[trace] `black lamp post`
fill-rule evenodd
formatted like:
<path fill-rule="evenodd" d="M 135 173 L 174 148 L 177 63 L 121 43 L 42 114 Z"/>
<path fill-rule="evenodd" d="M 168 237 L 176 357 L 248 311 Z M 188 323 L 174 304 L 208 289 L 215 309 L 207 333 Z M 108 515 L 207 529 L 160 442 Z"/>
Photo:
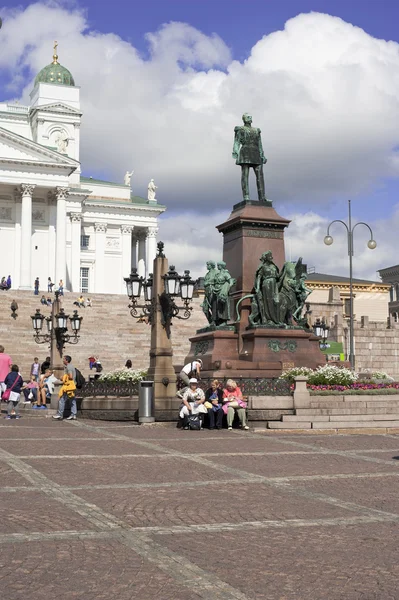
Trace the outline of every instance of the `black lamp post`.
<path fill-rule="evenodd" d="M 35 342 L 39 344 L 48 343 L 52 352 L 54 342 L 61 355 L 66 343 L 77 344 L 80 336 L 81 323 L 83 318 L 78 315 L 77 310 L 74 311 L 72 316 L 66 315 L 64 309 L 60 307 L 59 294 L 57 291 L 55 294 L 56 298 L 52 306 L 52 311 L 50 316 L 46 318 L 40 313 L 40 309 L 37 309 L 35 314 L 31 317 L 32 321 L 32 325 L 35 332 L 34 337 Z M 71 326 L 72 333 L 68 333 L 68 318 Z M 45 321 L 47 331 L 43 333 L 43 325 Z"/>
<path fill-rule="evenodd" d="M 320 320 L 320 318 L 317 318 L 313 326 L 313 330 L 315 335 L 320 338 L 321 338 L 320 343 L 320 348 L 324 349 L 325 348 L 327 347 L 327 341 L 329 333 L 329 326 L 326 324 L 324 319 Z"/>
<path fill-rule="evenodd" d="M 130 276 L 125 278 L 127 292 L 130 302 L 129 306 L 132 317 L 141 319 L 146 318 L 150 324 L 154 320 L 154 316 L 159 306 L 161 311 L 162 325 L 170 336 L 170 327 L 172 318 L 184 319 L 188 319 L 192 312 L 191 300 L 192 300 L 196 281 L 191 278 L 189 270 L 185 270 L 183 276 L 180 276 L 176 270 L 175 266 L 171 265 L 167 273 L 162 276 L 164 290 L 157 298 L 154 293 L 153 275 L 150 273 L 147 279 L 139 276 L 136 268 L 132 268 Z M 158 258 L 164 258 L 163 249 L 165 244 L 158 242 Z M 182 300 L 183 306 L 178 306 L 174 300 L 178 298 Z M 139 303 L 142 291 L 144 291 L 144 304 Z"/>
<path fill-rule="evenodd" d="M 352 226 L 351 204 L 351 200 L 348 200 L 348 224 L 341 220 L 334 220 L 328 225 L 327 234 L 324 239 L 324 243 L 329 246 L 333 243 L 334 240 L 330 234 L 330 227 L 335 223 L 341 223 L 347 229 L 347 241 L 349 260 L 350 297 L 350 315 L 349 319 L 350 339 L 350 344 L 349 357 L 352 371 L 355 367 L 354 342 L 354 322 L 353 299 L 353 257 L 354 253 L 353 234 L 355 229 L 359 224 L 364 226 L 370 231 L 370 239 L 367 244 L 368 248 L 372 250 L 376 248 L 377 244 L 373 237 L 373 233 L 371 228 L 366 222 L 359 222 Z"/>

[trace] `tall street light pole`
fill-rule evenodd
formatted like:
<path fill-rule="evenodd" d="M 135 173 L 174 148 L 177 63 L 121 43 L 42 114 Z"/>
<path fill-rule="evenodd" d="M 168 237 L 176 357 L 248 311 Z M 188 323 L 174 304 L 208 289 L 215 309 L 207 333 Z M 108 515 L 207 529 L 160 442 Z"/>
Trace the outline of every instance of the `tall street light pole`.
<path fill-rule="evenodd" d="M 350 345 L 349 358 L 352 371 L 355 369 L 354 341 L 354 321 L 353 298 L 353 258 L 354 252 L 353 235 L 355 228 L 359 225 L 364 225 L 370 231 L 370 239 L 367 244 L 368 248 L 372 250 L 376 248 L 377 244 L 373 237 L 373 233 L 371 228 L 366 222 L 357 222 L 352 228 L 351 200 L 348 200 L 348 224 L 341 220 L 334 220 L 328 225 L 327 234 L 324 239 L 324 243 L 329 246 L 333 243 L 334 240 L 330 234 L 330 227 L 335 223 L 339 223 L 343 224 L 347 231 L 347 240 L 349 260 L 350 299 L 350 315 L 349 319 L 350 339 Z"/>

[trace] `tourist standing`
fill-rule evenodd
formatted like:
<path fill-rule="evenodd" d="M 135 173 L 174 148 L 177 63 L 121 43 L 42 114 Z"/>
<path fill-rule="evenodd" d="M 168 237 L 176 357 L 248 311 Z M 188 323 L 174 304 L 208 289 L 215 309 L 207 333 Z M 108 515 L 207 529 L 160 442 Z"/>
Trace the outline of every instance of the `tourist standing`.
<path fill-rule="evenodd" d="M 39 380 L 39 378 L 41 371 L 41 365 L 40 365 L 38 357 L 35 357 L 31 367 L 30 375 L 32 376 L 33 374 L 36 378 L 36 380 Z"/>
<path fill-rule="evenodd" d="M 0 345 L 0 397 L 1 399 L 2 392 L 6 389 L 5 385 L 5 381 L 6 377 L 9 373 L 12 365 L 12 361 L 10 356 L 4 352 L 4 346 Z"/>
<path fill-rule="evenodd" d="M 7 286 L 7 289 L 10 289 L 12 285 L 11 276 L 9 275 L 6 282 Z"/>
<path fill-rule="evenodd" d="M 51 294 L 54 284 L 53 282 L 52 284 L 51 278 L 52 277 L 48 277 L 48 292 L 50 292 Z"/>
<path fill-rule="evenodd" d="M 65 420 L 76 420 L 77 410 L 76 398 L 75 394 L 76 388 L 76 370 L 72 363 L 72 358 L 67 355 L 63 357 L 64 371 L 64 375 L 62 380 L 63 384 L 60 389 L 59 396 L 58 413 L 51 418 L 58 420 L 63 420 L 63 417 L 66 401 L 71 399 L 71 415 Z"/>
<path fill-rule="evenodd" d="M 50 356 L 47 356 L 44 362 L 42 363 L 41 368 L 41 374 L 44 374 L 46 370 L 50 368 L 51 360 Z"/>
<path fill-rule="evenodd" d="M 64 284 L 62 278 L 59 282 L 58 290 L 59 294 L 63 296 L 64 294 Z"/>
<path fill-rule="evenodd" d="M 6 376 L 5 381 L 6 390 L 10 391 L 7 410 L 7 415 L 4 419 L 11 419 L 14 414 L 16 419 L 20 419 L 19 412 L 19 407 L 20 395 L 23 384 L 23 380 L 21 375 L 19 373 L 19 369 L 18 365 L 13 364 L 11 368 L 11 372 Z"/>
<path fill-rule="evenodd" d="M 35 280 L 34 285 L 34 295 L 39 295 L 39 278 L 38 276 Z"/>

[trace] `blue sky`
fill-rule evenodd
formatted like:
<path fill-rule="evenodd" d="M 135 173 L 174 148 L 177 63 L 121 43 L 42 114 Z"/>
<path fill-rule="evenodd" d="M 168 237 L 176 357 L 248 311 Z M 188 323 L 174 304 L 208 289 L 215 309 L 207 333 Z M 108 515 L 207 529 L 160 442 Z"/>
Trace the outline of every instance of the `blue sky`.
<path fill-rule="evenodd" d="M 267 187 L 279 212 L 287 216 L 311 214 L 308 221 L 320 237 L 326 219 L 345 218 L 347 197 L 352 197 L 355 217 L 369 220 L 380 236 L 392 230 L 381 253 L 368 265 L 361 265 L 361 274 L 370 275 L 388 262 L 397 262 L 394 249 L 399 184 L 396 152 L 399 146 L 398 112 L 399 88 L 399 49 L 373 39 L 399 42 L 399 3 L 394 0 L 278 0 L 149 0 L 142 2 L 84 0 L 58 3 L 67 18 L 53 18 L 51 27 L 42 25 L 56 3 L 52 2 L 45 13 L 34 12 L 28 24 L 21 15 L 33 2 L 9 0 L 0 12 L 5 21 L 0 36 L 0 101 L 12 97 L 26 101 L 33 76 L 51 57 L 50 39 L 59 38 L 60 61 L 70 68 L 82 90 L 84 117 L 82 129 L 82 157 L 84 174 L 114 179 L 128 168 L 135 168 L 134 182 L 141 196 L 149 176 L 157 178 L 160 200 L 169 206 L 169 218 L 186 213 L 188 220 L 196 219 L 202 237 L 208 238 L 198 223 L 214 212 L 215 224 L 239 197 L 239 172 L 230 158 L 232 129 L 245 109 L 254 113 L 254 125 L 262 127 L 265 150 L 269 160 L 266 170 Z M 316 49 L 318 32 L 329 40 L 319 54 L 325 53 L 324 63 L 307 69 L 313 55 L 305 48 L 309 34 Z M 1 62 L 1 56 L 16 41 L 5 37 L 10 19 L 23 34 L 24 47 L 10 51 L 10 57 Z M 338 271 L 345 264 L 316 255 L 306 260 L 320 270 Z M 209 142 L 202 148 L 201 132 L 210 126 L 205 114 L 208 104 L 214 125 L 215 154 Z M 225 73 L 234 81 L 223 92 L 219 114 L 212 97 L 206 98 L 210 89 L 216 98 Z M 306 242 L 292 226 L 294 254 L 306 251 Z M 116 82 L 108 78 L 110 91 L 115 87 L 114 97 L 94 80 L 94 72 L 104 80 L 111 71 Z M 171 120 L 181 127 L 175 149 L 168 129 Z M 124 86 L 115 72 L 124 61 L 129 87 Z M 290 75 L 282 83 L 272 70 L 275 61 L 280 71 Z M 298 15 L 312 11 L 324 14 L 304 21 Z M 182 30 L 162 27 L 172 21 L 186 24 Z M 115 96 L 125 105 L 118 116 L 114 111 Z M 326 81 L 313 95 L 319 72 Z M 253 91 L 237 99 L 240 85 Z M 176 236 L 171 221 L 164 235 Z M 344 66 L 338 78 L 328 80 L 330 71 L 338 72 Z M 140 130 L 140 113 L 145 114 L 145 127 Z M 352 52 L 354 71 L 347 72 Z M 344 57 L 335 61 L 333 48 Z M 365 36 L 347 25 L 363 28 Z M 290 65 L 303 56 L 303 65 Z M 98 129 L 108 142 L 101 144 Z M 264 62 L 272 68 L 265 76 Z M 340 17 L 345 25 L 327 17 Z M 284 32 L 283 38 L 274 36 L 276 31 Z M 151 78 L 159 84 L 152 91 Z M 142 137 L 150 129 L 149 142 Z M 257 89 L 257 70 L 262 78 Z M 367 253 L 358 258 L 369 262 Z M 350 89 L 358 76 L 358 87 Z M 11 9 L 20 10 L 17 18 Z M 213 162 L 217 166 L 209 175 Z M 278 103 L 283 105 L 279 116 Z"/>

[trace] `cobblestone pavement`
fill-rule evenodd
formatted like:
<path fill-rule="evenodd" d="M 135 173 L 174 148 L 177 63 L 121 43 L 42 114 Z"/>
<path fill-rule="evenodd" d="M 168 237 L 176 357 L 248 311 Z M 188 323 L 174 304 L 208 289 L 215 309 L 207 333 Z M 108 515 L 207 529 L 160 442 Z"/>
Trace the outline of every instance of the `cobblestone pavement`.
<path fill-rule="evenodd" d="M 55 422 L 50 419 L 27 418 L 0 423 L 0 600 L 195 600 L 399 600 L 399 566 L 397 544 L 399 528 L 399 435 L 297 435 L 216 431 L 188 432 L 169 427 L 87 421 Z"/>

